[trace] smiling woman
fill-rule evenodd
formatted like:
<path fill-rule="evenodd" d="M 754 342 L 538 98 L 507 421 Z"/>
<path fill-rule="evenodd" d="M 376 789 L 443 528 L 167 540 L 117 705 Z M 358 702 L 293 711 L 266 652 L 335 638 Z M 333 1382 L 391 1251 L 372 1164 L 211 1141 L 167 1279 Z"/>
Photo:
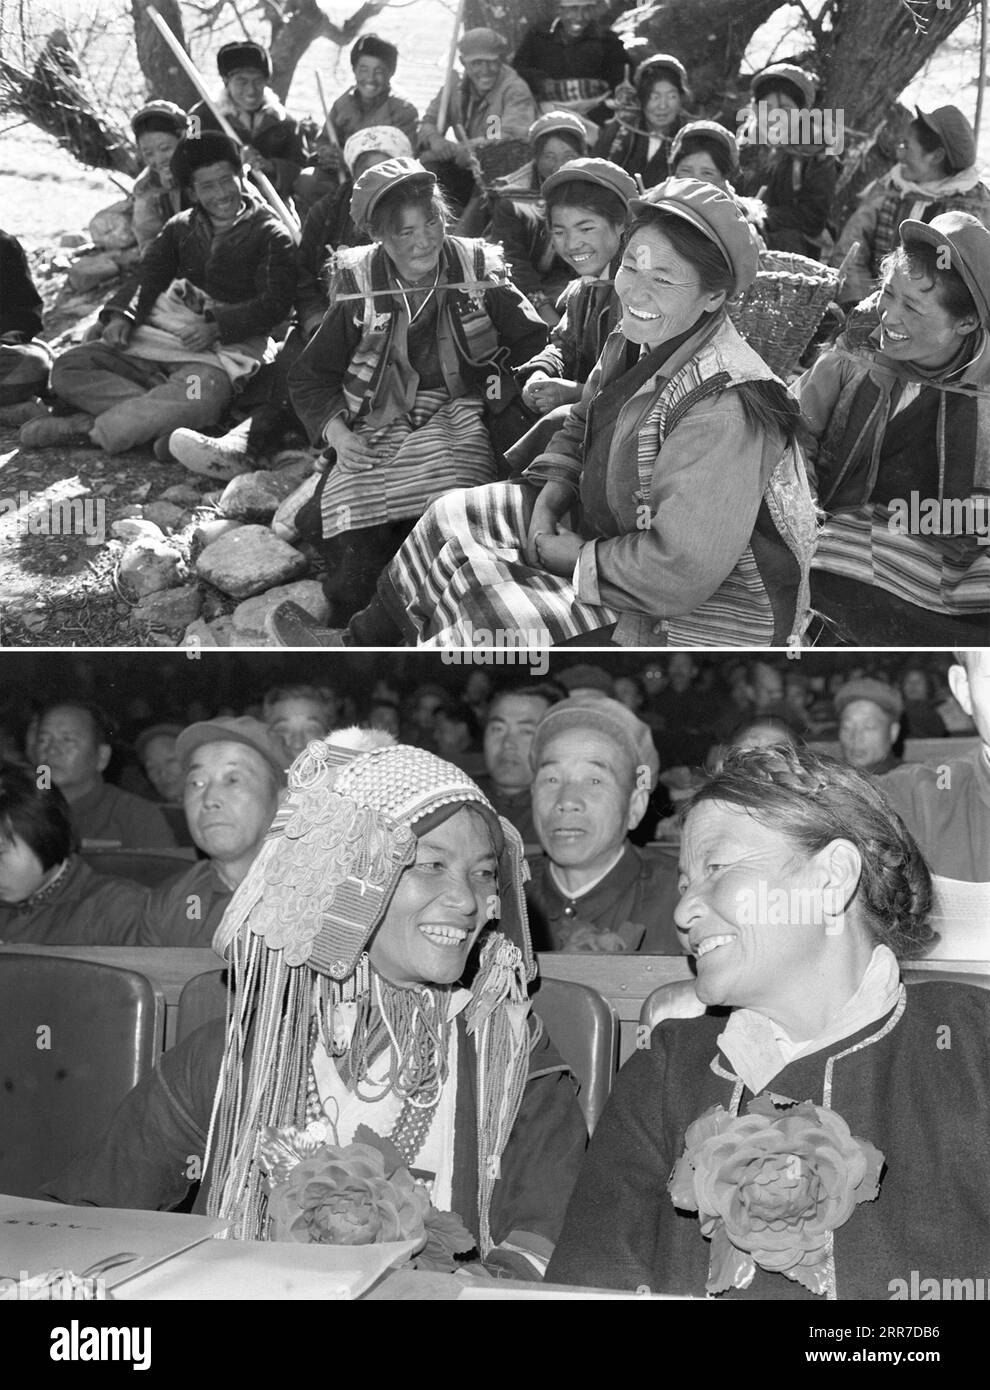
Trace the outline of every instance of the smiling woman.
<path fill-rule="evenodd" d="M 931 880 L 916 843 L 868 776 L 808 750 L 779 747 L 735 752 L 692 801 L 684 822 L 678 930 L 697 960 L 697 995 L 710 1009 L 705 1017 L 666 1020 L 622 1070 L 574 1192 L 548 1278 L 563 1282 L 735 1298 L 887 1299 L 912 1268 L 939 1277 L 983 1269 L 990 1246 L 990 1198 L 980 1176 L 989 1140 L 990 996 L 973 986 L 931 982 L 904 990 L 897 963 L 931 949 Z"/>

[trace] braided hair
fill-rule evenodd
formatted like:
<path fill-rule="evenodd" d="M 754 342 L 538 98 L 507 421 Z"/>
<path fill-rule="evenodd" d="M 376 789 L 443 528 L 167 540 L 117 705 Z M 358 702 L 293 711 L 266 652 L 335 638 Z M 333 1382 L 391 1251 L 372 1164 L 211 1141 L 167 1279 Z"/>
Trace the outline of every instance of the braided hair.
<path fill-rule="evenodd" d="M 849 841 L 858 848 L 863 866 L 856 897 L 868 930 L 876 942 L 888 946 L 899 958 L 908 959 L 926 954 L 939 937 L 928 923 L 932 901 L 931 877 L 917 844 L 897 812 L 889 805 L 873 779 L 854 768 L 802 746 L 777 745 L 767 749 L 730 749 L 720 769 L 693 797 L 682 813 L 683 817 L 702 802 L 716 802 L 745 810 L 761 824 L 776 829 L 809 857 L 839 838 Z"/>

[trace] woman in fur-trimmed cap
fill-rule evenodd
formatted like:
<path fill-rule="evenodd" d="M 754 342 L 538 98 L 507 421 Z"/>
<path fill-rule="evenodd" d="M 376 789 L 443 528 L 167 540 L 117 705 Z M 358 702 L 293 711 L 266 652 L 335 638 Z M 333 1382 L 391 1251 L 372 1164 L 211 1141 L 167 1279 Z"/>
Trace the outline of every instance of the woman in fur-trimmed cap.
<path fill-rule="evenodd" d="M 159 1068 L 130 1094 L 100 1144 L 48 1187 L 60 1200 L 140 1208 L 174 1206 L 188 1186 L 187 1155 L 207 1147 L 197 1208 L 230 1219 L 233 1238 L 272 1238 L 265 1159 L 259 1147 L 268 1130 L 329 1126 L 339 1146 L 352 1144 L 361 1125 L 391 1143 L 426 1187 L 434 1208 L 459 1214 L 487 1265 L 531 1277 L 543 1272 L 587 1139 L 570 1077 L 530 1013 L 527 985 L 535 973 L 522 892 L 524 863 L 519 835 L 463 772 L 424 750 L 391 743 L 388 734 L 349 730 L 309 745 L 290 770 L 288 794 L 248 875 L 234 895 L 213 943 L 229 964 L 232 985 L 226 1026 L 208 1024 L 166 1055 Z"/>

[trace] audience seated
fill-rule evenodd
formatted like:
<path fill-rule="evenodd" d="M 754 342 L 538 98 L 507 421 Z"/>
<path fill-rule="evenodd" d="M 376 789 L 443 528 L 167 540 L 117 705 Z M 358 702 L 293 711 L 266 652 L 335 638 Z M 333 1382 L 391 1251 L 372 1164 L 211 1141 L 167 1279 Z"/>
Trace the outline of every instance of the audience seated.
<path fill-rule="evenodd" d="M 512 60 L 512 67 L 526 83 L 543 111 L 566 107 L 596 123 L 608 119 L 609 107 L 602 100 L 621 84 L 634 62 L 615 33 L 598 17 L 599 5 L 592 0 L 555 0 L 556 16 L 548 23 L 533 23 L 527 30 Z"/>
<path fill-rule="evenodd" d="M 656 54 L 639 65 L 635 77 L 635 93 L 632 100 L 626 97 L 615 118 L 604 125 L 595 152 L 640 179 L 642 188 L 651 189 L 668 177 L 672 170 L 670 158 L 674 137 L 691 118 L 683 108 L 692 101 L 687 72 L 682 62 L 672 54 Z"/>
<path fill-rule="evenodd" d="M 533 817 L 531 791 L 533 776 L 530 753 L 533 736 L 541 718 L 562 696 L 556 683 L 533 682 L 509 687 L 496 693 L 489 704 L 484 729 L 484 773 L 475 779 L 497 811 L 517 829 L 528 852 L 540 850 Z"/>
<path fill-rule="evenodd" d="M 792 64 L 774 64 L 752 78 L 751 88 L 754 110 L 740 139 L 743 167 L 740 192 L 760 198 L 766 205 L 765 239 L 769 249 L 821 259 L 832 249 L 832 237 L 827 228 L 838 177 L 838 161 L 825 145 L 813 142 L 768 142 L 760 129 L 760 117 L 769 113 L 811 110 L 815 105 L 817 82 L 809 72 Z"/>
<path fill-rule="evenodd" d="M 43 327 L 41 298 L 33 282 L 25 254 L 19 242 L 6 232 L 0 231 L 0 283 L 4 287 L 0 305 L 0 408 L 20 404 L 46 392 L 52 361 L 51 350 L 40 338 Z"/>
<path fill-rule="evenodd" d="M 176 748 L 176 741 L 183 728 L 181 724 L 165 723 L 150 726 L 142 730 L 133 741 L 134 753 L 144 771 L 146 779 L 156 795 L 158 804 L 180 847 L 190 847 L 193 843 L 188 828 L 182 803 L 184 794 L 184 772 Z"/>
<path fill-rule="evenodd" d="M 424 114 L 418 133 L 418 147 L 428 165 L 437 169 L 444 189 L 458 206 L 468 203 L 474 189 L 474 176 L 471 168 L 474 149 L 493 139 L 525 139 L 538 113 L 532 94 L 525 81 L 504 61 L 505 43 L 491 28 L 473 28 L 463 33 L 457 46 L 464 71 L 459 82 L 455 82 L 450 93 L 444 130 L 438 126 L 443 90 L 438 92 Z M 459 128 L 466 137 L 466 141 L 447 139 L 447 130 Z"/>
<path fill-rule="evenodd" d="M 269 55 L 262 45 L 249 40 L 239 40 L 222 45 L 217 54 L 217 69 L 224 85 L 216 106 L 244 146 L 244 160 L 267 177 L 284 200 L 290 200 L 294 184 L 306 160 L 306 151 L 297 121 L 287 112 L 267 84 L 272 72 Z M 190 109 L 190 134 L 198 129 L 214 132 L 219 129 L 218 122 L 205 102 L 199 102 Z"/>
<path fill-rule="evenodd" d="M 531 748 L 533 824 L 546 856 L 531 863 L 532 876 L 526 890 L 536 949 L 574 952 L 676 954 L 681 950 L 672 921 L 677 899 L 677 861 L 660 848 L 636 849 L 625 838 L 644 816 L 660 765 L 648 726 L 617 701 L 594 692 L 574 694 L 548 709 L 535 729 Z"/>
<path fill-rule="evenodd" d="M 412 153 L 417 139 L 419 116 L 414 105 L 391 88 L 399 57 L 397 46 L 372 33 L 364 33 L 352 46 L 349 57 L 355 80 L 354 86 L 340 95 L 331 105 L 329 115 L 336 142 L 331 142 L 323 126 L 313 145 L 314 167 L 305 168 L 295 182 L 296 205 L 304 222 L 309 211 L 319 199 L 336 190 L 341 171 L 354 176 L 353 164 L 346 154 L 347 143 L 356 134 L 378 126 L 400 130 L 409 148 L 390 151 L 394 155 Z"/>
<path fill-rule="evenodd" d="M 838 739 L 845 762 L 861 771 L 875 775 L 886 774 L 900 765 L 902 759 L 892 751 L 900 739 L 903 702 L 899 691 L 883 682 L 868 677 L 849 681 L 838 689 L 834 698 L 835 711 L 838 718 Z"/>
<path fill-rule="evenodd" d="M 0 763 L 0 943 L 29 943 L 45 945 L 135 945 L 148 891 L 138 883 L 96 874 L 76 852 L 78 845 L 68 803 L 57 787 L 40 788 L 35 771 L 18 766 Z"/>
<path fill-rule="evenodd" d="M 551 328 L 559 322 L 559 316 L 554 306 L 572 276 L 572 266 L 559 255 L 548 221 L 545 201 L 540 195 L 543 184 L 565 164 L 587 154 L 587 133 L 583 123 L 576 115 L 566 111 L 548 111 L 534 122 L 529 131 L 532 161 L 494 187 L 492 214 L 485 238 L 501 247 L 516 286 L 524 293 Z"/>
<path fill-rule="evenodd" d="M 101 709 L 92 703 L 70 699 L 55 701 L 42 712 L 30 755 L 40 768 L 49 768 L 51 782 L 56 785 L 69 804 L 73 827 L 82 848 L 125 848 L 154 849 L 175 847 L 176 840 L 160 809 L 151 802 L 104 781 L 102 774 L 112 758 L 112 736 L 109 724 Z"/>
<path fill-rule="evenodd" d="M 277 810 L 285 779 L 283 748 L 260 721 L 244 716 L 220 718 L 188 726 L 178 738 L 177 751 L 185 773 L 185 811 L 193 841 L 208 856 L 150 893 L 141 923 L 139 945 L 209 947 L 234 890 L 245 878 L 260 849 Z"/>
<path fill-rule="evenodd" d="M 911 665 L 905 668 L 900 677 L 900 689 L 905 703 L 901 722 L 905 738 L 942 738 L 947 736 L 948 730 L 934 703 L 931 677 L 923 667 Z"/>
<path fill-rule="evenodd" d="M 296 278 L 295 250 L 287 230 L 267 204 L 258 201 L 243 182 L 239 152 L 224 135 L 205 131 L 200 139 L 183 138 L 172 156 L 171 169 L 178 184 L 189 189 L 195 206 L 171 219 L 143 256 L 135 305 L 127 310 L 112 309 L 101 340 L 73 347 L 56 360 L 52 389 L 80 413 L 31 421 L 21 429 L 21 443 L 37 447 L 87 441 L 112 454 L 156 440 L 156 451 L 167 458 L 167 437 L 175 428 L 211 425 L 223 418 L 238 384 L 275 351 L 269 336 L 289 315 Z"/>
<path fill-rule="evenodd" d="M 947 105 L 926 114 L 916 107 L 916 114 L 897 150 L 901 160 L 889 172 L 869 185 L 859 196 L 859 205 L 843 227 L 831 259 L 838 266 L 856 242 L 860 247 L 849 267 L 841 293 L 842 301 L 851 307 L 874 292 L 883 276 L 882 262 L 899 245 L 899 228 L 906 219 L 928 223 L 949 210 L 970 213 L 990 228 L 990 193 L 976 164 L 977 148 L 973 129 L 957 106 Z"/>

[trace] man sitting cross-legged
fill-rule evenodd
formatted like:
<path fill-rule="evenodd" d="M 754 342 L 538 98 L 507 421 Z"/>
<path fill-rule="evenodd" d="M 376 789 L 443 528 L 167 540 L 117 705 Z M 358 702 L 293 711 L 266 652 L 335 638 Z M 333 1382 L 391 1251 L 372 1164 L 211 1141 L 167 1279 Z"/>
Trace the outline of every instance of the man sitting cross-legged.
<path fill-rule="evenodd" d="M 296 262 L 292 239 L 270 208 L 254 198 L 242 178 L 239 152 L 224 135 L 205 131 L 200 138 L 180 141 L 170 164 L 176 181 L 186 188 L 195 206 L 171 218 L 144 255 L 134 304 L 111 312 L 101 340 L 73 347 L 56 361 L 51 382 L 57 395 L 83 413 L 34 419 L 21 429 L 21 443 L 32 448 L 89 441 L 112 455 L 153 440 L 161 457 L 170 432 L 181 426 L 200 427 L 214 424 L 224 415 L 237 385 L 275 351 L 268 336 L 289 317 L 295 284 Z"/>

